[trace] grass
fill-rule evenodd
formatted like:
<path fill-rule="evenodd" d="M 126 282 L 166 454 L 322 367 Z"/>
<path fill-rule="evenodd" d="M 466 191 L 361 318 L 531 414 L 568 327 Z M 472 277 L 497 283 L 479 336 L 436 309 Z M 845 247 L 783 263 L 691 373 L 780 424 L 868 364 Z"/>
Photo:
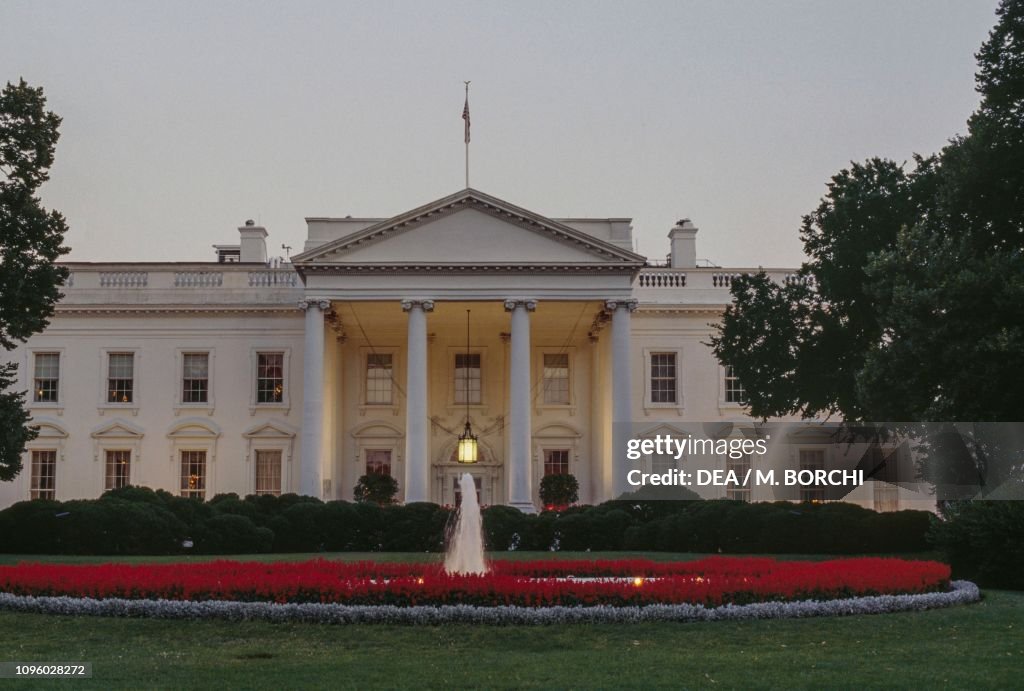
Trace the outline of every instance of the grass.
<path fill-rule="evenodd" d="M 66 683 L 66 688 L 292 688 L 301 687 L 344 688 L 567 688 L 904 687 L 1003 688 L 1019 686 L 1024 662 L 1024 593 L 990 590 L 981 604 L 935 611 L 823 619 L 676 624 L 586 625 L 555 627 L 496 627 L 453 625 L 443 627 L 343 626 L 61 617 L 0 612 L 0 661 L 92 661 L 94 678 Z M 686 559 L 696 555 L 615 553 L 598 556 Z M 438 555 L 330 555 L 407 561 Z M 61 687 L 48 679 L 40 687 Z M 286 555 L 292 559 L 316 555 Z"/>

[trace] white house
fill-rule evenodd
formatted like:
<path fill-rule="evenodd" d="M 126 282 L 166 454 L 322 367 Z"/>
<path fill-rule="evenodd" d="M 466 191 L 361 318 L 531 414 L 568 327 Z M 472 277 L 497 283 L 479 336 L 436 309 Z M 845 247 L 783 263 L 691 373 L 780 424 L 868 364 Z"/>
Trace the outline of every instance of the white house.
<path fill-rule="evenodd" d="M 728 300 L 732 277 L 755 269 L 697 267 L 694 224 L 684 220 L 669 231 L 670 253 L 663 267 L 635 254 L 629 218 L 547 218 L 470 188 L 391 218 L 307 218 L 308 240 L 290 263 L 268 262 L 265 229 L 247 222 L 236 245 L 216 245 L 216 261 L 206 262 L 68 263 L 71 274 L 50 326 L 13 353 L 39 436 L 28 445 L 24 471 L 12 482 L 0 483 L 0 507 L 32 497 L 96 497 L 106 489 L 134 483 L 206 499 L 218 493 L 302 493 L 328 499 L 349 499 L 360 475 L 385 472 L 398 479 L 401 500 L 455 504 L 457 475 L 473 473 L 483 504 L 505 503 L 531 510 L 538 504 L 538 483 L 546 473 L 573 473 L 580 482 L 582 502 L 599 502 L 631 488 L 624 481 L 631 462 L 613 452 L 629 436 L 657 435 L 696 421 L 731 435 L 751 434 L 756 425 L 743 412 L 744 389 L 716 361 L 706 343 Z M 816 468 L 842 453 L 807 425 L 794 426 L 784 460 Z M 890 509 L 928 500 L 891 483 L 870 480 L 846 498 L 868 506 Z M 825 498 L 798 488 L 700 487 L 701 495 L 744 499 Z M 463 466 L 454 457 L 467 413 L 481 450 L 478 464 Z M 741 469 L 752 461 L 719 457 L 699 461 L 721 469 Z M 645 457 L 648 470 L 690 461 Z M 793 270 L 768 270 L 776 281 L 798 280 Z"/>

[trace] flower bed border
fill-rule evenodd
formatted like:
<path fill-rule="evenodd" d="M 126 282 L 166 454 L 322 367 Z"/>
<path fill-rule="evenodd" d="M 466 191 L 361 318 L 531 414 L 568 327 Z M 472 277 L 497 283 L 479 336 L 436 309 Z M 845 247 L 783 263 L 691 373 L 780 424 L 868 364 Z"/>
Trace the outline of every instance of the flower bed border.
<path fill-rule="evenodd" d="M 216 619 L 236 621 L 301 622 L 328 624 L 379 624 L 432 625 L 456 623 L 496 625 L 545 625 L 583 623 L 685 622 L 842 616 L 925 610 L 972 603 L 980 600 L 980 589 L 970 581 L 952 581 L 950 591 L 923 594 L 867 596 L 823 601 L 811 600 L 708 607 L 686 604 L 668 605 L 654 604 L 637 607 L 594 606 L 586 607 L 526 607 L 512 606 L 482 607 L 467 605 L 402 607 L 386 605 L 371 606 L 309 603 L 283 604 L 261 602 L 142 600 L 20 596 L 0 592 L 0 610 L 48 614 L 170 619 Z"/>

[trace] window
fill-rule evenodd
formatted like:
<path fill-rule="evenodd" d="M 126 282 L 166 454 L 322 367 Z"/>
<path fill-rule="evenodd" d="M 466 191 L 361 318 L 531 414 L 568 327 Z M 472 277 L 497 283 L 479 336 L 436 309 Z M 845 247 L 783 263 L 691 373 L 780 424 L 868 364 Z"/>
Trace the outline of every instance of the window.
<path fill-rule="evenodd" d="M 544 476 L 569 474 L 569 449 L 548 449 L 544 451 Z"/>
<path fill-rule="evenodd" d="M 58 402 L 59 396 L 60 353 L 36 353 L 34 367 L 34 401 L 41 403 L 53 403 Z"/>
<path fill-rule="evenodd" d="M 134 353 L 109 353 L 108 357 L 107 388 L 107 403 L 132 403 L 134 396 Z"/>
<path fill-rule="evenodd" d="M 746 405 L 747 401 L 746 391 L 735 375 L 733 366 L 730 365 L 725 367 L 724 382 L 724 398 L 726 403 Z"/>
<path fill-rule="evenodd" d="M 391 476 L 391 469 L 392 451 L 389 449 L 366 449 L 366 474 L 377 474 Z"/>
<path fill-rule="evenodd" d="M 751 468 L 751 459 L 748 453 L 742 459 L 727 459 L 727 470 L 735 474 L 737 482 L 731 482 L 727 485 L 726 494 L 727 499 L 747 502 L 751 502 L 751 491 L 749 483 L 746 485 L 742 484 Z"/>
<path fill-rule="evenodd" d="M 181 455 L 181 497 L 205 499 L 206 479 L 206 450 L 182 450 Z"/>
<path fill-rule="evenodd" d="M 257 360 L 256 403 L 261 404 L 281 403 L 284 399 L 284 353 L 257 353 Z"/>
<path fill-rule="evenodd" d="M 282 450 L 256 450 L 255 455 L 255 494 L 280 496 L 281 492 L 282 470 Z"/>
<path fill-rule="evenodd" d="M 455 398 L 455 403 L 463 405 L 467 404 L 481 404 L 481 355 L 477 353 L 462 353 L 455 356 L 454 384 Z"/>
<path fill-rule="evenodd" d="M 675 403 L 677 399 L 677 353 L 651 353 L 650 379 L 651 403 Z"/>
<path fill-rule="evenodd" d="M 130 484 L 130 460 L 131 454 L 130 450 L 107 450 L 105 454 L 106 460 L 105 481 L 104 490 L 120 489 Z"/>
<path fill-rule="evenodd" d="M 568 405 L 570 401 L 569 372 L 569 356 L 566 352 L 558 354 L 543 354 L 543 387 L 544 403 L 551 405 Z"/>
<path fill-rule="evenodd" d="M 651 472 L 657 474 L 664 474 L 676 467 L 676 460 L 673 454 L 652 454 L 651 459 Z"/>
<path fill-rule="evenodd" d="M 31 456 L 31 472 L 30 499 L 55 499 L 55 488 L 56 450 L 33 450 Z"/>
<path fill-rule="evenodd" d="M 366 404 L 390 405 L 392 401 L 392 384 L 393 358 L 391 354 L 372 353 L 367 355 L 366 384 Z"/>
<path fill-rule="evenodd" d="M 824 469 L 824 450 L 799 450 L 800 470 L 815 470 Z M 804 502 L 812 502 L 819 503 L 825 501 L 825 493 L 823 487 L 810 486 L 801 486 L 800 495 L 800 500 Z"/>
<path fill-rule="evenodd" d="M 209 353 L 183 353 L 182 359 L 183 365 L 182 404 L 208 403 L 209 398 Z"/>

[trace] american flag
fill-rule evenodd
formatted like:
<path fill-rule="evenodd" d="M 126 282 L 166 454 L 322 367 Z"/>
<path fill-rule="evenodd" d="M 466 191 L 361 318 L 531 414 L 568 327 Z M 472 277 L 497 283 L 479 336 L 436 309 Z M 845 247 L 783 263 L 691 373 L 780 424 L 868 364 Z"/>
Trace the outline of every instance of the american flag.
<path fill-rule="evenodd" d="M 462 116 L 462 118 L 465 122 L 464 142 L 467 144 L 470 142 L 470 113 L 468 103 L 468 93 L 467 95 Z"/>

